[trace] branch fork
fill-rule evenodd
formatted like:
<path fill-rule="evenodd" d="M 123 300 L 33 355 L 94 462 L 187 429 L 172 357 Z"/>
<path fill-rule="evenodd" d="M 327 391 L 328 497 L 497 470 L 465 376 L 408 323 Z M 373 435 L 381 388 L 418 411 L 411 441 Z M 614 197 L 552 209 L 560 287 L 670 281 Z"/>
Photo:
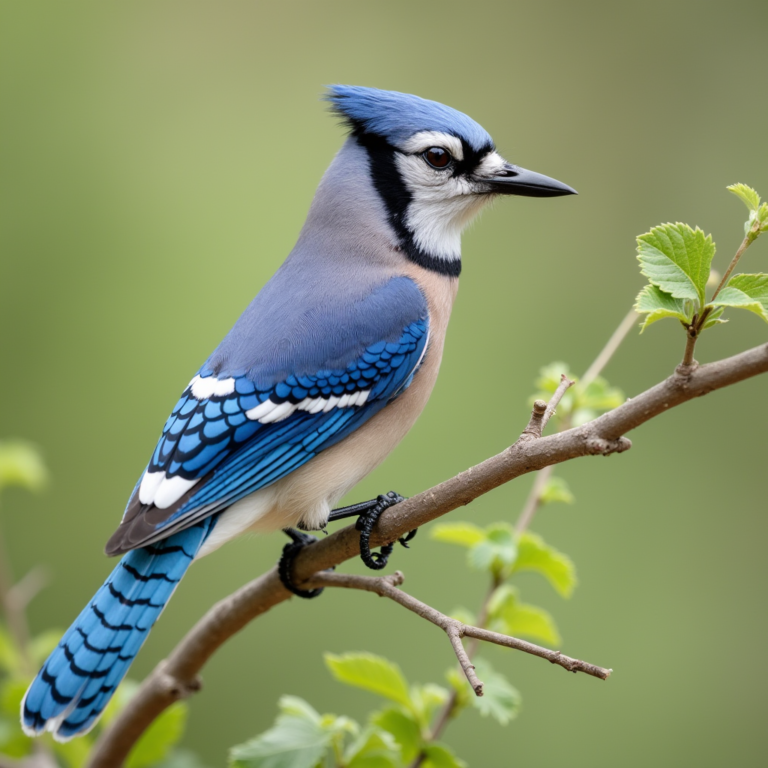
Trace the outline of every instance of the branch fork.
<path fill-rule="evenodd" d="M 400 570 L 391 575 L 376 577 L 337 573 L 329 571 L 314 575 L 309 584 L 310 588 L 325 587 L 335 587 L 368 591 L 390 599 L 442 629 L 448 637 L 464 674 L 477 696 L 483 696 L 483 684 L 475 673 L 475 669 L 462 643 L 462 637 L 469 637 L 525 652 L 543 658 L 572 672 L 582 672 L 606 681 L 612 670 L 566 656 L 559 651 L 555 651 L 506 635 L 461 622 L 439 611 L 398 588 L 405 580 Z"/>

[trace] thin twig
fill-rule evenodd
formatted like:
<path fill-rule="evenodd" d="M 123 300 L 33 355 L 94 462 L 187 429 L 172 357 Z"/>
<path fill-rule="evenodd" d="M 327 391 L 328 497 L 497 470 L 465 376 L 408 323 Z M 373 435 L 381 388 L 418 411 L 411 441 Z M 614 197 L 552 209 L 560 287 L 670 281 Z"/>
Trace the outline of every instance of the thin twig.
<path fill-rule="evenodd" d="M 14 585 L 10 589 L 7 595 L 7 599 L 14 607 L 16 611 L 24 613 L 29 604 L 49 582 L 49 577 L 45 568 L 41 566 L 33 568 Z"/>
<path fill-rule="evenodd" d="M 611 359 L 629 332 L 635 325 L 638 316 L 636 311 L 632 309 L 627 314 L 616 329 L 604 347 L 595 359 L 584 375 L 577 382 L 577 388 L 582 391 L 584 390 L 600 375 L 607 364 Z"/>
<path fill-rule="evenodd" d="M 605 455 L 626 450 L 632 445 L 624 434 L 678 405 L 711 392 L 768 372 L 768 343 L 731 357 L 702 366 L 685 375 L 678 373 L 587 424 L 538 439 L 519 440 L 501 453 L 462 473 L 387 510 L 379 519 L 371 535 L 371 547 L 392 542 L 409 531 L 470 502 L 493 489 L 522 475 L 582 456 Z M 90 756 L 87 768 L 118 768 L 140 736 L 162 711 L 195 688 L 198 673 L 219 647 L 251 621 L 292 596 L 280 582 L 274 568 L 215 605 L 185 636 L 166 661 L 145 679 L 136 695 L 103 731 Z M 294 581 L 299 585 L 315 574 L 359 555 L 359 533 L 351 525 L 300 551 L 294 561 Z"/>
<path fill-rule="evenodd" d="M 310 588 L 328 586 L 364 590 L 389 598 L 444 630 L 449 637 L 457 657 L 477 696 L 482 696 L 482 684 L 474 673 L 474 668 L 461 643 L 461 637 L 469 637 L 522 651 L 548 660 L 572 672 L 581 672 L 605 680 L 613 671 L 579 660 L 565 656 L 558 651 L 553 651 L 523 640 L 461 622 L 446 615 L 396 587 L 403 582 L 403 576 L 399 571 L 390 576 L 376 577 L 337 573 L 329 571 L 315 574 L 309 583 Z"/>
<path fill-rule="evenodd" d="M 537 472 L 534 482 L 523 509 L 515 525 L 515 530 L 518 535 L 523 533 L 529 526 L 541 503 L 542 496 L 549 480 L 554 470 L 554 465 L 550 465 Z"/>
<path fill-rule="evenodd" d="M 13 577 L 7 550 L 1 528 L 0 531 L 0 601 L 5 615 L 9 630 L 19 650 L 22 669 L 26 674 L 32 674 L 33 670 L 28 653 L 29 631 L 23 606 L 20 609 L 13 597 Z"/>
<path fill-rule="evenodd" d="M 698 333 L 695 327 L 695 317 L 693 322 L 687 331 L 686 345 L 683 359 L 679 367 L 679 372 L 684 374 L 696 367 L 696 361 L 693 356 L 696 343 L 698 339 Z"/>
<path fill-rule="evenodd" d="M 561 380 L 550 400 L 548 404 L 542 420 L 542 431 L 548 422 L 555 413 L 565 393 L 575 382 L 567 378 L 566 374 L 561 374 Z"/>
<path fill-rule="evenodd" d="M 745 251 L 756 238 L 759 233 L 760 223 L 756 219 L 742 241 L 733 258 L 711 298 L 709 303 L 713 302 L 727 283 L 738 262 Z"/>
<path fill-rule="evenodd" d="M 584 392 L 589 386 L 601 373 L 618 349 L 637 320 L 637 312 L 632 308 L 623 319 L 586 372 L 576 383 L 576 389 L 580 392 Z M 515 527 L 519 535 L 527 529 L 541 504 L 542 495 L 553 472 L 555 466 L 549 466 L 539 471 Z M 568 428 L 571 424 L 567 422 L 561 425 L 561 431 Z"/>

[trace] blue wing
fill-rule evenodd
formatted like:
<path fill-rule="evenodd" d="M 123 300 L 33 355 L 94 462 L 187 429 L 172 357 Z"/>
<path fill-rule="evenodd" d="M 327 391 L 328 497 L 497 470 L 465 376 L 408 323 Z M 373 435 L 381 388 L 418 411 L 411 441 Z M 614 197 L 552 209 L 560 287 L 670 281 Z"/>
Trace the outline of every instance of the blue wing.
<path fill-rule="evenodd" d="M 251 493 L 280 479 L 358 428 L 408 387 L 425 353 L 428 336 L 428 318 L 423 297 L 418 292 L 419 306 L 412 309 L 419 316 L 403 327 L 402 312 L 395 316 L 400 329 L 382 328 L 384 338 L 360 349 L 352 334 L 348 345 L 354 352 L 345 366 L 338 365 L 338 349 L 334 353 L 336 366 L 316 369 L 313 373 L 292 373 L 268 386 L 259 382 L 258 370 L 214 370 L 210 360 L 188 386 L 170 416 L 150 462 L 130 500 L 120 527 L 106 547 L 112 555 L 154 542 L 222 510 Z"/>

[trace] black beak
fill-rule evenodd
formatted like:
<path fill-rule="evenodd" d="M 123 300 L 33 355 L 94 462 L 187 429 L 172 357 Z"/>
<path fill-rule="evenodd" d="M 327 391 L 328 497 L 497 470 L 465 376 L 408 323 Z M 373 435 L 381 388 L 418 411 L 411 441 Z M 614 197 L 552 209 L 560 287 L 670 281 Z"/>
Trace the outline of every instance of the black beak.
<path fill-rule="evenodd" d="M 507 163 L 498 173 L 491 177 L 484 177 L 480 179 L 488 185 L 490 192 L 499 194 L 529 196 L 534 197 L 551 197 L 578 194 L 573 188 L 547 176 Z"/>

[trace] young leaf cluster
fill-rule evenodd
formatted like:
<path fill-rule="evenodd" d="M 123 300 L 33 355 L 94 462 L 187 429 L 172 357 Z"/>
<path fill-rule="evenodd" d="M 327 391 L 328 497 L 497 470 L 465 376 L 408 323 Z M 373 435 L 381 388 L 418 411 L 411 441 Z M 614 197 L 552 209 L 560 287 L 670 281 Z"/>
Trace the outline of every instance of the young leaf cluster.
<path fill-rule="evenodd" d="M 525 637 L 553 646 L 560 644 L 560 636 L 553 618 L 545 609 L 522 602 L 519 595 L 519 590 L 507 583 L 514 575 L 524 572 L 533 572 L 542 575 L 562 597 L 569 598 L 577 584 L 574 564 L 567 555 L 546 544 L 540 536 L 529 532 L 517 535 L 511 525 L 505 522 L 496 523 L 483 528 L 467 522 L 435 524 L 431 534 L 433 539 L 467 548 L 467 562 L 470 568 L 488 573 L 494 586 L 487 607 L 487 628 L 516 637 Z M 463 607 L 453 612 L 453 617 L 469 624 L 476 624 L 476 618 Z"/>
<path fill-rule="evenodd" d="M 273 727 L 246 743 L 233 747 L 230 752 L 230 768 L 392 768 L 404 768 L 423 753 L 423 768 L 465 768 L 466 764 L 444 744 L 432 740 L 429 728 L 435 713 L 449 699 L 449 690 L 437 685 L 409 685 L 398 666 L 384 658 L 370 653 L 349 653 L 341 655 L 326 654 L 325 662 L 332 675 L 341 683 L 367 691 L 382 700 L 382 706 L 370 714 L 364 725 L 346 716 L 319 713 L 302 698 L 283 696 L 278 703 L 279 713 Z M 510 696 L 500 690 L 499 697 Z"/>
<path fill-rule="evenodd" d="M 695 337 L 703 331 L 724 321 L 722 316 L 726 308 L 737 308 L 752 311 L 768 323 L 768 273 L 732 274 L 747 247 L 768 229 L 768 203 L 761 203 L 761 198 L 755 190 L 743 184 L 735 184 L 727 188 L 745 203 L 750 214 L 745 224 L 745 237 L 709 301 L 705 295 L 712 276 L 711 266 L 715 253 L 715 245 L 710 235 L 681 223 L 659 225 L 637 238 L 638 256 L 642 273 L 649 281 L 636 297 L 635 310 L 644 316 L 641 331 L 661 319 L 674 318 L 681 322 L 691 337 Z"/>
<path fill-rule="evenodd" d="M 535 400 L 549 401 L 559 386 L 563 375 L 577 384 L 565 392 L 552 419 L 557 432 L 572 427 L 577 427 L 595 419 L 600 414 L 617 407 L 625 401 L 625 395 L 619 388 L 613 387 L 603 378 L 598 376 L 583 387 L 566 363 L 554 362 L 542 368 L 535 383 L 537 390 L 528 403 L 531 407 Z"/>

